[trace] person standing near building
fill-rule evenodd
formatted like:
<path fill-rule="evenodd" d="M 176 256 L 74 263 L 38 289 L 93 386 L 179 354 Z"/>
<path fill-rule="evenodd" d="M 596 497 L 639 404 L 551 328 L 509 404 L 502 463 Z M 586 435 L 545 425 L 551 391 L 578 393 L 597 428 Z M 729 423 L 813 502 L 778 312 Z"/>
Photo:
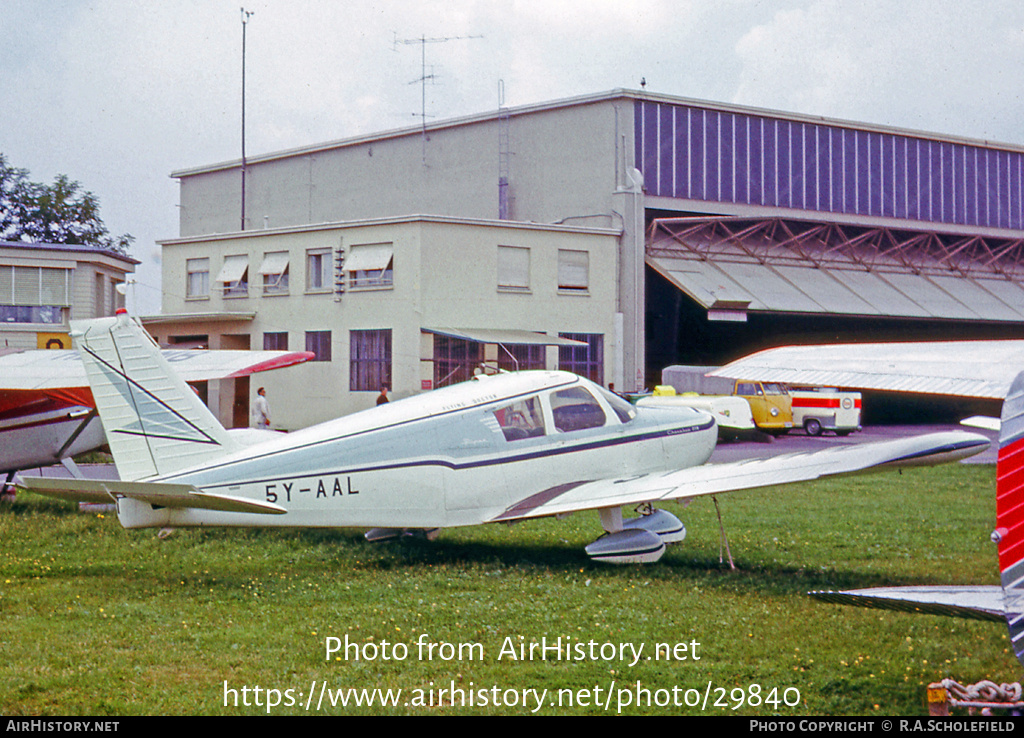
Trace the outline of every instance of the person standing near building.
<path fill-rule="evenodd" d="M 254 402 L 252 411 L 254 427 L 263 428 L 269 428 L 271 422 L 269 404 L 266 398 L 265 387 L 260 387 L 257 392 L 257 397 Z"/>
<path fill-rule="evenodd" d="M 387 384 L 382 384 L 381 388 L 381 392 L 376 401 L 376 405 L 381 405 L 389 402 L 387 394 L 388 388 Z"/>

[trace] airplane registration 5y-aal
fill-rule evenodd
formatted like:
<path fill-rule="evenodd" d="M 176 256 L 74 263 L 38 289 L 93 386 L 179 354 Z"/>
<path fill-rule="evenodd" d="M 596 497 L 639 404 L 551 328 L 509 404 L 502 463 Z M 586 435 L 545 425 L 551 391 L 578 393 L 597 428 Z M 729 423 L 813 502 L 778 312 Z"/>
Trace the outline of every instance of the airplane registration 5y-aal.
<path fill-rule="evenodd" d="M 985 437 L 960 431 L 728 464 L 707 464 L 718 435 L 711 415 L 691 408 L 636 408 L 586 379 L 565 372 L 535 371 L 488 376 L 391 403 L 242 449 L 193 393 L 171 370 L 148 335 L 124 313 L 115 317 L 73 323 L 72 329 L 121 479 L 117 482 L 25 477 L 25 485 L 33 491 L 74 500 L 116 501 L 119 519 L 126 528 L 205 526 L 365 527 L 371 540 L 449 527 L 513 521 L 597 509 L 606 534 L 586 548 L 592 558 L 613 563 L 656 562 L 668 543 L 683 540 L 685 528 L 675 515 L 654 506 L 662 502 L 882 468 L 938 464 L 978 453 L 989 445 Z M 622 508 L 639 507 L 640 517 L 624 518 Z"/>

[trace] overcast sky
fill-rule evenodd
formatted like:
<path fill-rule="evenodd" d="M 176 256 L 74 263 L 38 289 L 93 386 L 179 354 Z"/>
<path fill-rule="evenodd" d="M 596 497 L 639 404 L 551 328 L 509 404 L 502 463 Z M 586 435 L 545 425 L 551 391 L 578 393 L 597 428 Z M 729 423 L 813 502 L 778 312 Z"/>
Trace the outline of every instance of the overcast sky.
<path fill-rule="evenodd" d="M 1019 0 L 519 0 L 389 0 L 243 0 L 251 15 L 247 28 L 247 153 L 251 155 L 417 124 L 421 105 L 421 44 L 403 42 L 422 37 L 452 40 L 425 44 L 427 72 L 436 78 L 427 89 L 427 115 L 440 119 L 496 109 L 500 79 L 510 106 L 624 88 L 637 89 L 642 76 L 652 92 L 1024 144 L 1021 76 L 1024 72 L 1024 3 Z M 168 177 L 172 170 L 240 158 L 241 16 L 239 0 L 0 0 L 0 152 L 40 182 L 63 172 L 97 195 L 110 232 L 135 235 L 134 255 L 145 262 L 139 271 L 138 312 L 159 311 L 158 240 L 177 236 L 178 183 Z"/>

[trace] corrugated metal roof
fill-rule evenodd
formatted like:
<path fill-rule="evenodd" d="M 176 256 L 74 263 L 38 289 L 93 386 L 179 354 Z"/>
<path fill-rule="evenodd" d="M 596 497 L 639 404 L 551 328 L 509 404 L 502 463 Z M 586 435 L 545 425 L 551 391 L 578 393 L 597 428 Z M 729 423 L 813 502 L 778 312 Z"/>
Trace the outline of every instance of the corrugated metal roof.
<path fill-rule="evenodd" d="M 1024 287 L 1020 264 L 1016 261 L 1017 243 L 1007 239 L 997 243 L 904 230 L 896 233 L 881 228 L 847 226 L 791 219 L 709 218 L 675 218 L 654 221 L 647 246 L 646 262 L 706 310 L 723 302 L 745 303 L 747 312 L 766 312 L 1024 322 Z"/>

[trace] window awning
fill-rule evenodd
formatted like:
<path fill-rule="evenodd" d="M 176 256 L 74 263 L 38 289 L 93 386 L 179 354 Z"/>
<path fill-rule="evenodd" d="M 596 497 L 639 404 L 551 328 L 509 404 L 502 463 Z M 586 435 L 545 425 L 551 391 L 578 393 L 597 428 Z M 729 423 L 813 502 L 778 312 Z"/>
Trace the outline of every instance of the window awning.
<path fill-rule="evenodd" d="M 484 344 L 531 345 L 576 346 L 588 346 L 583 342 L 529 331 L 506 329 L 474 329 L 422 328 L 423 332 Z"/>
<path fill-rule="evenodd" d="M 287 270 L 289 263 L 289 253 L 285 251 L 281 252 L 266 253 L 259 269 L 259 274 L 264 275 L 278 275 L 282 274 Z"/>
<path fill-rule="evenodd" d="M 241 281 L 248 267 L 248 255 L 233 255 L 226 257 L 222 268 L 218 274 L 216 281 L 220 283 L 235 284 Z"/>
<path fill-rule="evenodd" d="M 378 244 L 353 246 L 345 262 L 345 271 L 381 271 L 387 268 L 393 257 L 393 244 Z"/>

